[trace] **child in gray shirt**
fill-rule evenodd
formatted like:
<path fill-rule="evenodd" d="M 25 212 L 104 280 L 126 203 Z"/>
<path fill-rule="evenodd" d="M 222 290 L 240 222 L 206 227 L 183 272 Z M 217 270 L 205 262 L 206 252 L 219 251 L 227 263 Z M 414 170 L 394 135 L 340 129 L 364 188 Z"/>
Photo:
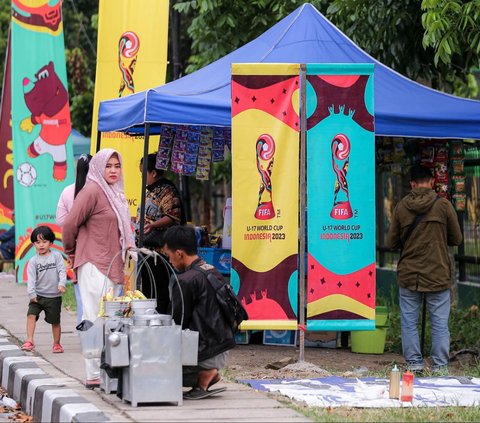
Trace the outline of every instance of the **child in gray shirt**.
<path fill-rule="evenodd" d="M 53 342 L 53 353 L 63 353 L 64 351 L 60 343 L 61 332 L 60 317 L 62 301 L 62 295 L 65 291 L 66 279 L 66 273 L 64 261 L 62 255 L 57 251 L 49 249 L 51 245 L 55 240 L 55 236 L 52 230 L 47 226 L 39 226 L 33 230 L 30 238 L 36 249 L 36 255 L 29 260 L 28 265 L 28 282 L 27 291 L 30 301 L 27 314 L 27 339 L 22 346 L 22 351 L 33 351 L 35 347 L 33 340 L 36 324 L 41 312 L 45 311 L 45 321 L 52 325 Z"/>

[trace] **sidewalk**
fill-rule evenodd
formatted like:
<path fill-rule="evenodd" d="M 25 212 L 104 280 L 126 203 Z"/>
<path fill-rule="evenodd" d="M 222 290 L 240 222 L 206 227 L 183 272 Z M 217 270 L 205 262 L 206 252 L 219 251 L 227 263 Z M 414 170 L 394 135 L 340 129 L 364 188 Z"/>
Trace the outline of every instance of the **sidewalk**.
<path fill-rule="evenodd" d="M 22 404 L 22 409 L 32 416 L 34 421 L 107 421 L 124 422 L 133 421 L 178 422 L 182 421 L 267 422 L 293 422 L 310 421 L 306 417 L 286 407 L 266 394 L 252 389 L 244 385 L 222 381 L 218 386 L 227 386 L 226 391 L 213 397 L 202 400 L 193 401 L 184 400 L 182 406 L 158 404 L 141 404 L 137 407 L 133 407 L 127 402 L 123 402 L 113 394 L 108 394 L 98 389 L 88 390 L 83 386 L 84 374 L 84 362 L 75 328 L 77 316 L 65 310 L 62 311 L 62 344 L 65 350 L 64 354 L 52 354 L 51 326 L 45 323 L 42 316 L 38 322 L 35 337 L 36 353 L 23 353 L 19 348 L 25 337 L 26 315 L 28 300 L 26 293 L 26 286 L 16 284 L 12 275 L 0 275 L 0 326 L 6 330 L 0 333 L 0 382 L 13 398 Z"/>

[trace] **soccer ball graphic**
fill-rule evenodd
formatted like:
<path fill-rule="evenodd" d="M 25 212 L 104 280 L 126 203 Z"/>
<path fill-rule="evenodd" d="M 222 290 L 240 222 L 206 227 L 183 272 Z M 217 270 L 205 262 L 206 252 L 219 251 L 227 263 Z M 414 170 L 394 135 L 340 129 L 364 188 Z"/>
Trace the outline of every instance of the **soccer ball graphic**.
<path fill-rule="evenodd" d="M 37 173 L 35 167 L 30 163 L 24 161 L 17 169 L 16 176 L 19 183 L 23 186 L 27 187 L 32 186 L 35 182 L 37 177 Z"/>

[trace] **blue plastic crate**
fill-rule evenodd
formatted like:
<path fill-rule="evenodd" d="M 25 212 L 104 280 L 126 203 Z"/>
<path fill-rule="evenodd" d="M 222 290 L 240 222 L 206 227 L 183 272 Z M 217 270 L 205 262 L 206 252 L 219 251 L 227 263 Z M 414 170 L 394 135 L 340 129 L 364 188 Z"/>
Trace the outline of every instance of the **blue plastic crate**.
<path fill-rule="evenodd" d="M 235 334 L 235 340 L 236 344 L 249 344 L 250 342 L 250 331 L 240 331 Z"/>
<path fill-rule="evenodd" d="M 263 344 L 268 345 L 296 346 L 297 335 L 297 331 L 291 330 L 265 330 L 263 336 Z"/>
<path fill-rule="evenodd" d="M 200 247 L 198 250 L 198 255 L 206 262 L 214 266 L 223 274 L 230 274 L 231 268 L 231 250 L 219 248 Z"/>

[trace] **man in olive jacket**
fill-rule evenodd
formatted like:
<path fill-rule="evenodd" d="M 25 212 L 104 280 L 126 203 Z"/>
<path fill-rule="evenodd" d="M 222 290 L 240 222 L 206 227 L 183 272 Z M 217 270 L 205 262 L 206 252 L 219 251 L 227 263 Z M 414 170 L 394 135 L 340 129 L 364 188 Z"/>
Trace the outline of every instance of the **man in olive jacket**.
<path fill-rule="evenodd" d="M 447 246 L 459 245 L 463 239 L 455 210 L 449 200 L 437 196 L 433 189 L 434 177 L 429 169 L 416 164 L 411 170 L 411 192 L 398 203 L 394 212 L 388 235 L 388 245 L 393 249 L 400 249 L 401 253 L 397 268 L 397 280 L 399 287 L 403 355 L 411 371 L 423 371 L 424 363 L 419 343 L 418 326 L 419 314 L 424 294 L 432 326 L 432 345 L 431 349 L 432 367 L 433 372 L 448 373 L 450 341 L 448 323 L 450 308 L 451 264 Z"/>

